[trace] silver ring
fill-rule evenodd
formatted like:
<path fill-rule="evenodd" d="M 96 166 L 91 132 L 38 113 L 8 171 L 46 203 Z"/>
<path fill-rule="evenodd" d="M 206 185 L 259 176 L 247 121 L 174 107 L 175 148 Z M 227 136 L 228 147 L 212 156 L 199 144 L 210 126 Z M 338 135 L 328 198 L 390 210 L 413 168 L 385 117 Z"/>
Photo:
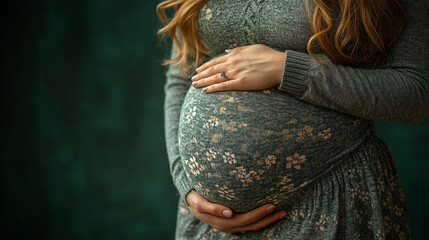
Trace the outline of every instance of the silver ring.
<path fill-rule="evenodd" d="M 223 70 L 220 74 L 222 78 L 223 77 L 226 81 L 230 81 L 229 80 L 226 76 L 224 71 Z"/>

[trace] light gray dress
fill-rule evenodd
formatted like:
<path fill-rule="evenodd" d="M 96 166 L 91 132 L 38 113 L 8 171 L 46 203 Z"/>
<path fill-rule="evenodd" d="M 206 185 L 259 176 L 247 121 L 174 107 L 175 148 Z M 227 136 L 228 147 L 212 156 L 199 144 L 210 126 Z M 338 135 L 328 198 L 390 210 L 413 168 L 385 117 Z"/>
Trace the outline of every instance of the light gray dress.
<path fill-rule="evenodd" d="M 415 1 L 401 2 L 408 16 L 408 25 L 378 70 L 334 65 L 322 54 L 323 65 L 306 53 L 306 44 L 311 34 L 304 1 L 300 0 L 210 0 L 201 10 L 199 18 L 199 30 L 202 40 L 215 56 L 222 53 L 225 49 L 254 44 L 263 44 L 287 53 L 282 83 L 279 87 L 260 91 L 230 91 L 207 94 L 190 86 L 189 75 L 183 79 L 176 66 L 170 66 L 167 75 L 165 109 L 166 139 L 173 180 L 181 195 L 178 213 L 176 239 L 409 239 L 408 219 L 404 199 L 393 162 L 385 145 L 376 135 L 374 120 L 393 121 L 416 124 L 429 114 L 428 46 L 429 40 L 427 27 L 422 23 L 429 18 L 427 1 Z M 258 231 L 232 234 L 222 233 L 193 217 L 182 198 L 193 188 L 210 201 L 230 206 L 235 212 L 245 212 L 267 203 L 274 203 L 277 209 L 287 209 L 287 217 Z"/>

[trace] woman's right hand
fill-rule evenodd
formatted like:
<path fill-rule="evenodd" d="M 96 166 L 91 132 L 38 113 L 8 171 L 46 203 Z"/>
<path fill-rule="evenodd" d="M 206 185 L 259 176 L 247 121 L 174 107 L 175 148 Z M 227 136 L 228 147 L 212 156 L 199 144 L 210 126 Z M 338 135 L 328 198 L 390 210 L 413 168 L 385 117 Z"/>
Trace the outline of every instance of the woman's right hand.
<path fill-rule="evenodd" d="M 188 204 L 188 208 L 195 217 L 218 230 L 222 232 L 230 233 L 239 232 L 252 231 L 261 229 L 274 222 L 285 217 L 286 213 L 284 210 L 273 212 L 274 208 L 274 204 L 267 204 L 245 213 L 241 214 L 233 214 L 232 210 L 224 205 L 212 203 L 193 190 L 191 190 L 186 196 L 186 201 Z"/>

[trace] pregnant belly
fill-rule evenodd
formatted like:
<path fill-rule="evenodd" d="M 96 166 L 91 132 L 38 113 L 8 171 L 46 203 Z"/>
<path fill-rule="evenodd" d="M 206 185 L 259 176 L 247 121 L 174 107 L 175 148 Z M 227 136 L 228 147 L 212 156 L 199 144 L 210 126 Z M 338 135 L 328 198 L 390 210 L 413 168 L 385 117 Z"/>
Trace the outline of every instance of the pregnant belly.
<path fill-rule="evenodd" d="M 181 113 L 179 129 L 179 148 L 185 172 L 190 182 L 199 193 L 210 201 L 226 205 L 238 212 L 245 212 L 267 203 L 281 204 L 283 199 L 313 181 L 322 173 L 337 163 L 340 156 L 354 148 L 371 128 L 371 123 L 352 116 L 307 104 L 277 89 L 261 91 L 233 91 L 205 94 L 201 90 L 191 87 L 186 96 Z"/>

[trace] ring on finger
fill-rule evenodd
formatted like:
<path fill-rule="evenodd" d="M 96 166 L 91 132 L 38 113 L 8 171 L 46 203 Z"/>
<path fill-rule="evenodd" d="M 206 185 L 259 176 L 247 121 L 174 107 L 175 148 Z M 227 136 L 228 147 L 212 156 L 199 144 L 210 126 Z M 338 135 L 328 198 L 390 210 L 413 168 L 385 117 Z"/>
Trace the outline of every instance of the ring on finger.
<path fill-rule="evenodd" d="M 229 80 L 226 76 L 225 72 L 223 71 L 221 71 L 220 76 L 226 80 L 224 81 L 229 81 Z"/>

